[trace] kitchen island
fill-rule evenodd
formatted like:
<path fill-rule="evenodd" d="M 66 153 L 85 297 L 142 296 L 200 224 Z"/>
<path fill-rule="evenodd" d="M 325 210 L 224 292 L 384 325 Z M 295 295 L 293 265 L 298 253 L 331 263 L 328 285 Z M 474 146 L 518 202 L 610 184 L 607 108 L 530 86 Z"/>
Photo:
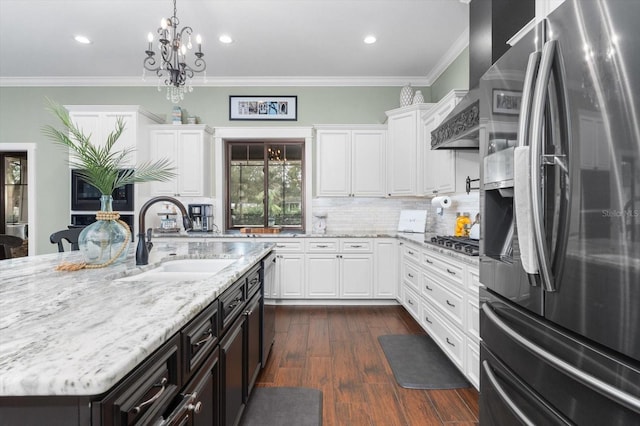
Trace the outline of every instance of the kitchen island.
<path fill-rule="evenodd" d="M 147 266 L 135 266 L 133 247 L 125 262 L 102 269 L 67 272 L 54 271 L 62 261 L 73 262 L 82 260 L 79 252 L 61 253 L 0 261 L 0 420 L 14 407 L 30 400 L 53 406 L 73 400 L 79 404 L 92 403 L 113 389 L 168 342 L 176 338 L 192 320 L 212 306 L 228 288 L 233 291 L 243 277 L 256 270 L 256 266 L 273 249 L 273 244 L 264 242 L 191 242 L 177 241 L 168 243 L 155 243 Z M 196 279 L 185 275 L 185 280 L 136 280 L 133 276 L 153 269 L 173 259 L 235 259 L 233 263 L 213 275 Z M 65 424 L 104 424 L 96 420 L 99 416 L 89 410 L 86 414 L 78 413 L 78 419 L 66 419 Z M 187 378 L 187 373 L 177 370 L 176 375 L 181 382 Z M 187 355 L 180 349 L 176 355 L 178 362 Z M 245 299 L 249 296 L 247 284 L 243 289 Z M 53 419 L 47 418 L 47 424 L 57 424 Z"/>

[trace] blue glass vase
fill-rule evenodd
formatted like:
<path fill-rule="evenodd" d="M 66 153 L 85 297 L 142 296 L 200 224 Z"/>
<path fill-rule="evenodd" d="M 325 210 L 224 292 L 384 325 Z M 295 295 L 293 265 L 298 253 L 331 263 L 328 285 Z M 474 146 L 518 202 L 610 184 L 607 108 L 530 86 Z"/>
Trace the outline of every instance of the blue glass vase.
<path fill-rule="evenodd" d="M 116 220 L 117 213 L 113 211 L 112 205 L 113 199 L 111 195 L 101 195 L 101 211 L 96 214 L 97 221 L 85 227 L 80 234 L 78 244 L 85 261 L 89 265 L 96 267 L 105 266 L 122 261 L 126 258 L 131 240 L 131 236 L 129 228 L 123 223 Z"/>

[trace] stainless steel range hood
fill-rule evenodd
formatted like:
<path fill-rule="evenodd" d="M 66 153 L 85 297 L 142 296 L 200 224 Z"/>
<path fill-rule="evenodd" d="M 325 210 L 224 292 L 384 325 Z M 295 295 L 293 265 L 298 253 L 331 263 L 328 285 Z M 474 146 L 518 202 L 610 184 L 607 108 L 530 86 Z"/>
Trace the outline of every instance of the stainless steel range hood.
<path fill-rule="evenodd" d="M 435 130 L 431 132 L 431 149 L 479 149 L 479 89 L 476 87 L 468 92 L 466 96 L 461 100 L 451 112 Z"/>

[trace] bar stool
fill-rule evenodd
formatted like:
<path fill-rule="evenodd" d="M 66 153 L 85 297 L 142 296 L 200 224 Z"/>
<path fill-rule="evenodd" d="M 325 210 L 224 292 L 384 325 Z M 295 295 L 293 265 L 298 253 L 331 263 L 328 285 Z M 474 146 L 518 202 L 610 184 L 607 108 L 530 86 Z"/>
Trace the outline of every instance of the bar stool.
<path fill-rule="evenodd" d="M 4 234 L 0 234 L 0 260 L 7 259 L 12 259 L 12 254 L 11 249 L 20 247 L 23 243 L 23 239 L 13 235 Z"/>
<path fill-rule="evenodd" d="M 58 245 L 58 252 L 64 252 L 63 240 L 67 241 L 71 247 L 71 251 L 79 250 L 78 241 L 80 233 L 83 228 L 72 228 L 55 232 L 50 235 L 50 239 L 51 243 Z"/>

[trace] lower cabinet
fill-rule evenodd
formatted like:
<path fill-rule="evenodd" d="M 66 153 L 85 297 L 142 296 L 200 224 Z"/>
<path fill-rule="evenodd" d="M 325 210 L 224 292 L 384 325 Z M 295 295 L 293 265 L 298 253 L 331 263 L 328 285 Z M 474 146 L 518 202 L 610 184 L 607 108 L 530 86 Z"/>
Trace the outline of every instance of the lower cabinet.
<path fill-rule="evenodd" d="M 262 346 L 261 331 L 263 319 L 260 314 L 263 301 L 262 295 L 258 292 L 251 299 L 248 304 L 244 314 L 246 317 L 246 338 L 247 366 L 247 395 L 250 394 L 261 370 Z"/>
<path fill-rule="evenodd" d="M 244 354 L 245 342 L 246 317 L 242 314 L 232 325 L 220 344 L 220 354 L 221 376 L 220 384 L 221 392 L 221 425 L 230 426 L 237 424 L 245 406 L 246 399 L 244 382 L 245 382 Z"/>

